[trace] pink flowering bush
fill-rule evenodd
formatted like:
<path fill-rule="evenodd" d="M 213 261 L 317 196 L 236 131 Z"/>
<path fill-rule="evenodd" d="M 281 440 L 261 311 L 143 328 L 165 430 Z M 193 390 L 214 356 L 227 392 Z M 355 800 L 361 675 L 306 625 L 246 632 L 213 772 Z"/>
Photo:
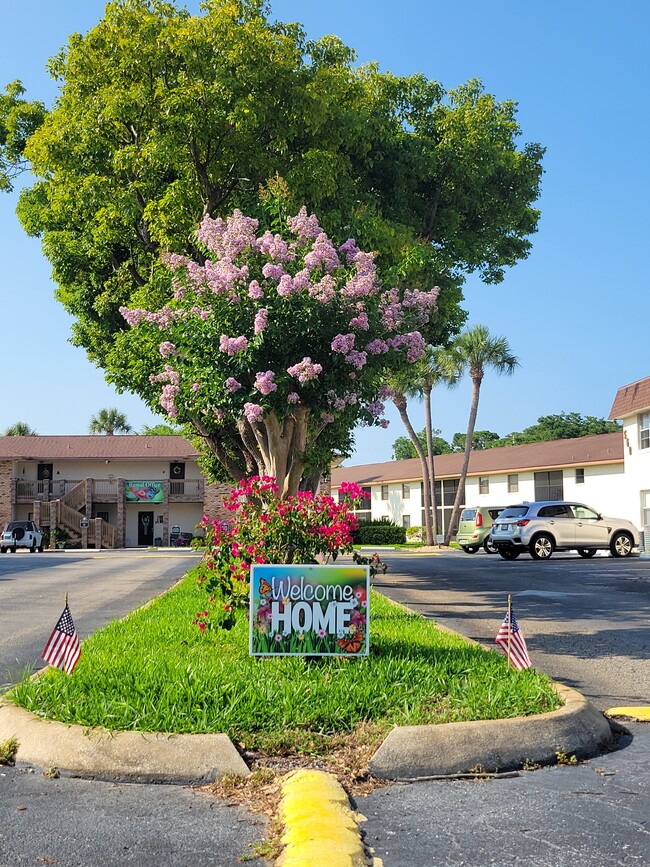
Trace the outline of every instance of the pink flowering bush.
<path fill-rule="evenodd" d="M 231 612 L 248 606 L 250 570 L 255 563 L 302 563 L 325 562 L 352 550 L 352 534 L 358 525 L 353 510 L 366 495 L 357 484 L 345 483 L 341 487 L 343 501 L 338 503 L 330 496 L 315 496 L 309 492 L 301 492 L 283 499 L 273 477 L 255 476 L 241 481 L 223 502 L 232 517 L 228 523 L 205 519 L 201 526 L 206 535 L 206 552 L 199 568 L 199 580 L 205 587 L 218 612 Z M 204 632 L 211 619 L 208 609 L 204 612 L 198 612 L 194 622 Z"/>
<path fill-rule="evenodd" d="M 427 344 L 423 333 L 435 310 L 439 288 L 423 291 L 407 287 L 384 287 L 378 278 L 374 254 L 360 250 L 352 238 L 337 247 L 304 206 L 296 216 L 279 223 L 281 232 L 259 231 L 258 221 L 236 211 L 226 219 L 205 217 L 195 235 L 202 252 L 201 263 L 182 255 L 168 254 L 164 260 L 171 274 L 172 297 L 158 310 L 120 308 L 132 331 L 132 339 L 157 351 L 144 355 L 152 396 L 177 423 L 188 423 L 201 434 L 209 449 L 221 438 L 231 444 L 234 431 L 243 455 L 241 475 L 250 474 L 243 466 L 257 465 L 260 474 L 276 477 L 282 495 L 296 495 L 305 466 L 334 428 L 339 439 L 359 424 L 382 424 L 383 402 L 390 395 L 381 387 L 386 369 L 417 361 Z"/>

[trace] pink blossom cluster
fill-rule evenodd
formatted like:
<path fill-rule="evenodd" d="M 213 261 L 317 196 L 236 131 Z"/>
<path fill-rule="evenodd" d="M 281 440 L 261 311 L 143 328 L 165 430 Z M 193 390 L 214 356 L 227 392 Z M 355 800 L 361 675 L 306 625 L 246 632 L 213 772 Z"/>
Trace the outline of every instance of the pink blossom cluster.
<path fill-rule="evenodd" d="M 264 293 L 258 281 L 254 279 L 250 283 L 248 289 L 248 294 L 250 298 L 254 300 L 258 300 L 264 297 Z"/>
<path fill-rule="evenodd" d="M 262 333 L 266 329 L 268 322 L 268 310 L 264 308 L 260 308 L 257 312 L 255 316 L 254 323 L 254 333 L 257 334 Z"/>
<path fill-rule="evenodd" d="M 247 402 L 244 405 L 244 415 L 250 424 L 263 421 L 263 409 L 260 405 Z"/>
<path fill-rule="evenodd" d="M 335 352 L 345 354 L 349 353 L 353 349 L 355 341 L 355 333 L 349 333 L 347 334 L 339 334 L 335 336 L 331 343 L 331 349 Z"/>
<path fill-rule="evenodd" d="M 302 383 L 310 381 L 316 378 L 322 371 L 322 365 L 312 362 L 311 357 L 304 357 L 302 361 L 286 369 L 290 376 L 297 378 Z"/>
<path fill-rule="evenodd" d="M 286 272 L 282 264 L 268 262 L 262 267 L 262 273 L 265 278 L 279 281 Z"/>
<path fill-rule="evenodd" d="M 361 311 L 358 316 L 352 318 L 349 324 L 351 328 L 355 328 L 359 330 L 369 330 L 369 321 L 367 313 L 365 311 Z"/>
<path fill-rule="evenodd" d="M 336 285 L 332 277 L 327 273 L 321 280 L 314 284 L 311 284 L 308 291 L 310 296 L 319 302 L 324 305 L 330 304 L 336 297 Z"/>
<path fill-rule="evenodd" d="M 225 379 L 225 387 L 227 391 L 231 394 L 235 393 L 242 388 L 242 384 L 233 377 L 232 376 Z"/>
<path fill-rule="evenodd" d="M 237 352 L 245 350 L 248 346 L 248 340 L 245 335 L 232 338 L 222 334 L 220 339 L 219 350 L 229 356 L 233 356 Z"/>
<path fill-rule="evenodd" d="M 160 330 L 164 330 L 170 328 L 174 321 L 180 318 L 184 315 L 182 311 L 174 311 L 169 306 L 165 306 L 158 311 L 151 312 L 141 309 L 130 309 L 123 306 L 118 309 L 119 311 L 129 325 L 133 327 L 138 325 L 143 321 L 154 324 L 157 324 Z"/>
<path fill-rule="evenodd" d="M 306 254 L 304 258 L 305 266 L 310 269 L 315 269 L 322 266 L 327 273 L 330 273 L 336 269 L 340 268 L 341 264 L 336 250 L 329 238 L 323 231 L 317 237 L 310 252 Z"/>
<path fill-rule="evenodd" d="M 256 372 L 255 387 L 262 395 L 267 395 L 277 390 L 278 386 L 274 381 L 275 374 L 270 370 L 263 372 Z"/>
<path fill-rule="evenodd" d="M 372 354 L 375 355 L 383 354 L 389 352 L 389 347 L 387 343 L 383 339 L 377 338 L 372 341 L 366 346 L 366 350 Z"/>
<path fill-rule="evenodd" d="M 360 370 L 367 364 L 367 353 L 362 351 L 353 350 L 345 356 L 345 361 L 358 370 Z"/>
<path fill-rule="evenodd" d="M 389 347 L 396 350 L 406 347 L 407 352 L 406 355 L 408 363 L 413 363 L 419 359 L 424 353 L 426 349 L 426 343 L 420 332 L 415 331 L 404 334 L 400 334 L 387 340 Z"/>
<path fill-rule="evenodd" d="M 256 249 L 276 262 L 287 262 L 295 259 L 295 252 L 289 249 L 287 242 L 278 234 L 274 234 L 267 230 L 262 237 L 256 240 L 255 245 Z"/>
<path fill-rule="evenodd" d="M 165 341 L 159 345 L 159 351 L 162 357 L 168 357 L 176 354 L 177 350 L 175 345 L 169 341 Z"/>
<path fill-rule="evenodd" d="M 338 248 L 338 252 L 344 256 L 347 263 L 351 264 L 355 261 L 356 255 L 360 252 L 354 239 L 350 238 Z"/>
<path fill-rule="evenodd" d="M 204 217 L 196 234 L 199 242 L 218 258 L 222 258 L 232 260 L 242 251 L 253 247 L 257 240 L 256 233 L 258 226 L 258 220 L 247 217 L 237 208 L 225 221 L 220 218 L 212 219 L 208 214 Z"/>
<path fill-rule="evenodd" d="M 297 236 L 299 242 L 304 242 L 310 239 L 315 239 L 323 232 L 315 215 L 308 215 L 306 207 L 302 206 L 298 214 L 292 218 L 288 218 L 287 223 L 289 230 Z"/>

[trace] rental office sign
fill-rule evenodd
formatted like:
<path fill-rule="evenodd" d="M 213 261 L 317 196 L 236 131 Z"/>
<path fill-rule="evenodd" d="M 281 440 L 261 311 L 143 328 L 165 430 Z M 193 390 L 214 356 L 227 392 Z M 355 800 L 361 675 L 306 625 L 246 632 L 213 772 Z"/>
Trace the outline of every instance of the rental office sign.
<path fill-rule="evenodd" d="M 269 655 L 360 656 L 367 655 L 369 650 L 369 567 L 356 565 L 328 566 L 315 564 L 287 565 L 255 564 L 251 568 L 250 601 L 250 632 L 249 651 L 251 655 Z"/>

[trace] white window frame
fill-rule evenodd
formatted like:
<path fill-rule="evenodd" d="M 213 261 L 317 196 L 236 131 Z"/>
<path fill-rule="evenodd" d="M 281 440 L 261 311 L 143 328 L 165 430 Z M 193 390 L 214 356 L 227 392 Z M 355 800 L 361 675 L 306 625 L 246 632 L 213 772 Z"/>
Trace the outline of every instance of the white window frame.
<path fill-rule="evenodd" d="M 507 481 L 508 493 L 517 493 L 519 490 L 519 473 L 514 473 L 512 474 L 508 474 Z"/>
<path fill-rule="evenodd" d="M 402 483 L 402 499 L 410 499 L 410 497 L 411 487 L 409 483 Z"/>
<path fill-rule="evenodd" d="M 482 495 L 489 494 L 489 476 L 484 476 L 479 478 L 479 493 Z"/>
<path fill-rule="evenodd" d="M 639 449 L 650 449 L 650 411 L 642 413 L 638 415 L 639 442 Z"/>

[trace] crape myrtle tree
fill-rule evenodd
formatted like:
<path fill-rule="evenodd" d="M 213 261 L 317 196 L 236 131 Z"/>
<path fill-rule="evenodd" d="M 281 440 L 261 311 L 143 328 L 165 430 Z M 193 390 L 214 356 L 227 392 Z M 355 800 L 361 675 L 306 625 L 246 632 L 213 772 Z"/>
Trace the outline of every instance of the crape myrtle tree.
<path fill-rule="evenodd" d="M 337 423 L 337 438 L 360 423 L 382 423 L 382 379 L 385 368 L 414 364 L 427 349 L 422 333 L 432 320 L 439 290 L 385 288 L 378 278 L 374 254 L 361 251 L 350 238 L 337 249 L 317 221 L 303 206 L 296 216 L 287 218 L 284 232 L 261 231 L 257 220 L 236 211 L 224 220 L 205 215 L 195 239 L 204 256 L 202 263 L 175 253 L 165 259 L 173 275 L 174 296 L 160 308 L 120 308 L 131 330 L 119 338 L 116 352 L 130 357 L 138 346 L 142 349 L 139 390 L 155 395 L 170 419 L 189 425 L 201 434 L 230 476 L 238 481 L 255 469 L 258 475 L 275 477 L 283 497 L 296 494 L 308 464 L 317 462 L 321 437 L 331 446 L 327 430 Z"/>
<path fill-rule="evenodd" d="M 223 218 L 236 210 L 265 222 L 259 191 L 277 174 L 287 182 L 290 215 L 307 205 L 337 249 L 351 236 L 362 251 L 375 251 L 377 275 L 384 285 L 423 290 L 440 285 L 435 322 L 429 323 L 428 343 L 444 345 L 460 331 L 467 315 L 460 306 L 465 275 L 478 271 L 486 282 L 499 282 L 506 268 L 527 256 L 540 213 L 533 206 L 539 194 L 543 150 L 537 143 L 520 146 L 516 104 L 497 100 L 473 80 L 450 91 L 422 75 L 394 76 L 372 64 L 356 66 L 354 52 L 334 36 L 309 41 L 300 25 L 274 22 L 264 0 L 207 0 L 197 17 L 165 0 L 116 0 L 107 4 L 104 18 L 85 35 L 74 34 L 48 67 L 60 90 L 51 110 L 27 98 L 16 81 L 0 101 L 0 186 L 7 185 L 25 164 L 37 180 L 19 196 L 18 215 L 27 233 L 40 237 L 57 285 L 56 296 L 74 319 L 72 339 L 117 387 L 150 396 L 141 354 L 151 352 L 150 368 L 159 346 L 118 339 L 128 327 L 120 307 L 157 311 L 174 299 L 174 289 L 162 257 L 166 250 L 204 266 L 206 253 L 193 232 L 205 216 Z M 325 467 L 333 451 L 344 454 L 352 447 L 348 422 L 336 418 L 309 451 Z M 222 334 L 236 336 L 230 320 L 214 326 L 218 343 Z M 207 461 L 217 466 L 209 437 L 202 436 Z M 241 435 L 234 423 L 228 428 L 234 441 Z"/>

